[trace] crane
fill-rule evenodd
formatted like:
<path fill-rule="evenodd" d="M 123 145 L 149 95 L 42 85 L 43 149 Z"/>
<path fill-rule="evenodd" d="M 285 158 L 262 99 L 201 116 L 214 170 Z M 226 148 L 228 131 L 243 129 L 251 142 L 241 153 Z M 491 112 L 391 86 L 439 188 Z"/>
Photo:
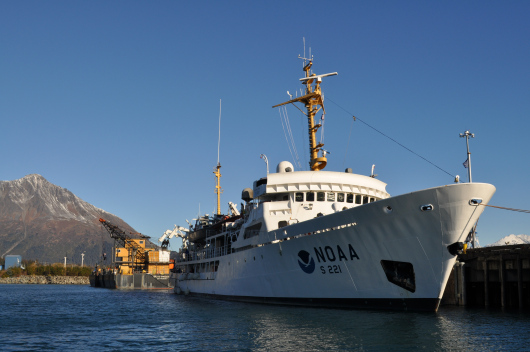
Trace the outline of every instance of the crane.
<path fill-rule="evenodd" d="M 169 240 L 175 236 L 180 237 L 184 239 L 186 236 L 185 232 L 186 233 L 190 231 L 189 230 L 183 227 L 178 225 L 174 225 L 174 229 L 172 230 L 167 229 L 161 237 L 160 237 L 158 241 L 162 243 L 161 246 L 163 249 L 167 249 L 169 244 Z"/>
<path fill-rule="evenodd" d="M 124 231 L 117 226 L 106 220 L 100 218 L 99 221 L 105 228 L 109 233 L 111 238 L 112 238 L 121 245 L 128 251 L 128 265 L 130 264 L 134 270 L 145 270 L 147 265 L 147 254 L 144 247 L 140 246 L 141 245 Z M 144 239 L 149 237 L 140 234 Z"/>

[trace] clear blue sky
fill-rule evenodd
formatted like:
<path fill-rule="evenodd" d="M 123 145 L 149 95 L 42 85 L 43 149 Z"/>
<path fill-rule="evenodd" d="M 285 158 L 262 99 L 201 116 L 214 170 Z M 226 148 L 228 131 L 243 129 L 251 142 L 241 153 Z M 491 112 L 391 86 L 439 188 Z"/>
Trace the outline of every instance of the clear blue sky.
<path fill-rule="evenodd" d="M 476 135 L 471 141 L 473 181 L 492 183 L 498 188 L 490 204 L 519 209 L 530 209 L 529 163 L 530 101 L 530 2 L 524 1 L 335 1 L 331 2 L 313 1 L 1 1 L 0 8 L 0 102 L 1 131 L 0 180 L 14 180 L 35 172 L 96 206 L 117 215 L 143 233 L 157 239 L 167 229 L 196 216 L 199 210 L 212 214 L 215 209 L 215 182 L 213 170 L 217 162 L 219 102 L 222 98 L 221 144 L 222 210 L 226 213 L 228 200 L 240 204 L 241 191 L 267 172 L 259 154 L 267 154 L 272 171 L 280 160 L 292 160 L 277 110 L 270 107 L 288 99 L 286 91 L 300 90 L 302 37 L 314 56 L 314 73 L 339 72 L 338 76 L 326 78 L 323 84 L 326 100 L 325 148 L 330 151 L 327 170 L 343 171 L 346 166 L 361 174 L 369 174 L 372 163 L 391 196 L 450 183 L 456 173 L 467 182 L 465 140 L 458 135 L 468 129 Z M 480 244 L 490 244 L 509 234 L 530 234 L 530 215 L 487 208 L 478 224 Z M 306 121 L 293 106 L 287 109 L 303 167 L 307 166 Z M 375 131 L 367 123 L 448 172 L 438 169 Z M 352 123 L 352 114 L 365 121 Z"/>

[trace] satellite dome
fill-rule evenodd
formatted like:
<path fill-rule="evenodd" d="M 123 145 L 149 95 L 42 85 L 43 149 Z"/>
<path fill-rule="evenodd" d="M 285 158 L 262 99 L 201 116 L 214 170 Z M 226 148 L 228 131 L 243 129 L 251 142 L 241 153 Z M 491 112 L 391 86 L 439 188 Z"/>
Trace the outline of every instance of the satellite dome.
<path fill-rule="evenodd" d="M 293 166 L 290 162 L 286 161 L 283 161 L 279 163 L 277 167 L 277 173 L 293 172 L 294 171 L 294 167 Z"/>

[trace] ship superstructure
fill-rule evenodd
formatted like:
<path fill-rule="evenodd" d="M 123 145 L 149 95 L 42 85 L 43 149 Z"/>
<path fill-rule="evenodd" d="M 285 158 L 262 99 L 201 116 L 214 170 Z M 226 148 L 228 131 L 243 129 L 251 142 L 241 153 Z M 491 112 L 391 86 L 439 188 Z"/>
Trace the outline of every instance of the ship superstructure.
<path fill-rule="evenodd" d="M 322 144 L 317 144 L 315 134 L 320 125 L 314 123 L 317 112 L 325 113 L 320 85 L 322 78 L 336 74 L 315 75 L 311 73 L 312 61 L 305 58 L 303 83 L 306 87 L 304 95 L 278 105 L 301 103 L 305 106 L 308 125 L 311 171 L 296 171 L 290 162 L 280 162 L 275 173 L 268 174 L 243 190 L 241 212 L 231 203 L 229 215 L 200 216 L 185 232 L 180 232 L 183 242 L 174 270 L 175 292 L 244 301 L 315 306 L 427 310 L 436 311 L 453 265 L 466 237 L 484 209 L 479 204 L 488 202 L 495 191 L 495 186 L 479 183 L 460 183 L 428 189 L 393 197 L 386 192 L 386 184 L 374 177 L 355 174 L 348 168 L 344 172 L 322 171 L 328 162 Z"/>

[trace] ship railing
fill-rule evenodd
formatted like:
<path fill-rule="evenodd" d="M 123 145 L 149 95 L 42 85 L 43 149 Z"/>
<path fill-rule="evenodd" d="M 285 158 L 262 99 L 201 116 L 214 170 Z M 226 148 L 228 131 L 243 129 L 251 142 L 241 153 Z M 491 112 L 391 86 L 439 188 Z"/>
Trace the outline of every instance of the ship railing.
<path fill-rule="evenodd" d="M 194 251 L 179 253 L 176 259 L 176 262 L 183 262 L 194 261 L 204 259 L 208 259 L 226 255 L 230 253 L 230 246 L 228 245 L 218 247 L 211 247 L 203 249 L 198 251 Z"/>
<path fill-rule="evenodd" d="M 227 255 L 229 250 L 229 246 L 227 245 L 223 246 L 214 248 L 213 255 L 213 257 L 217 257 Z"/>
<path fill-rule="evenodd" d="M 205 257 L 206 259 L 213 258 L 226 255 L 227 253 L 228 255 L 228 247 L 226 244 L 225 246 L 217 247 L 213 247 L 205 249 L 204 248 L 205 253 Z"/>

